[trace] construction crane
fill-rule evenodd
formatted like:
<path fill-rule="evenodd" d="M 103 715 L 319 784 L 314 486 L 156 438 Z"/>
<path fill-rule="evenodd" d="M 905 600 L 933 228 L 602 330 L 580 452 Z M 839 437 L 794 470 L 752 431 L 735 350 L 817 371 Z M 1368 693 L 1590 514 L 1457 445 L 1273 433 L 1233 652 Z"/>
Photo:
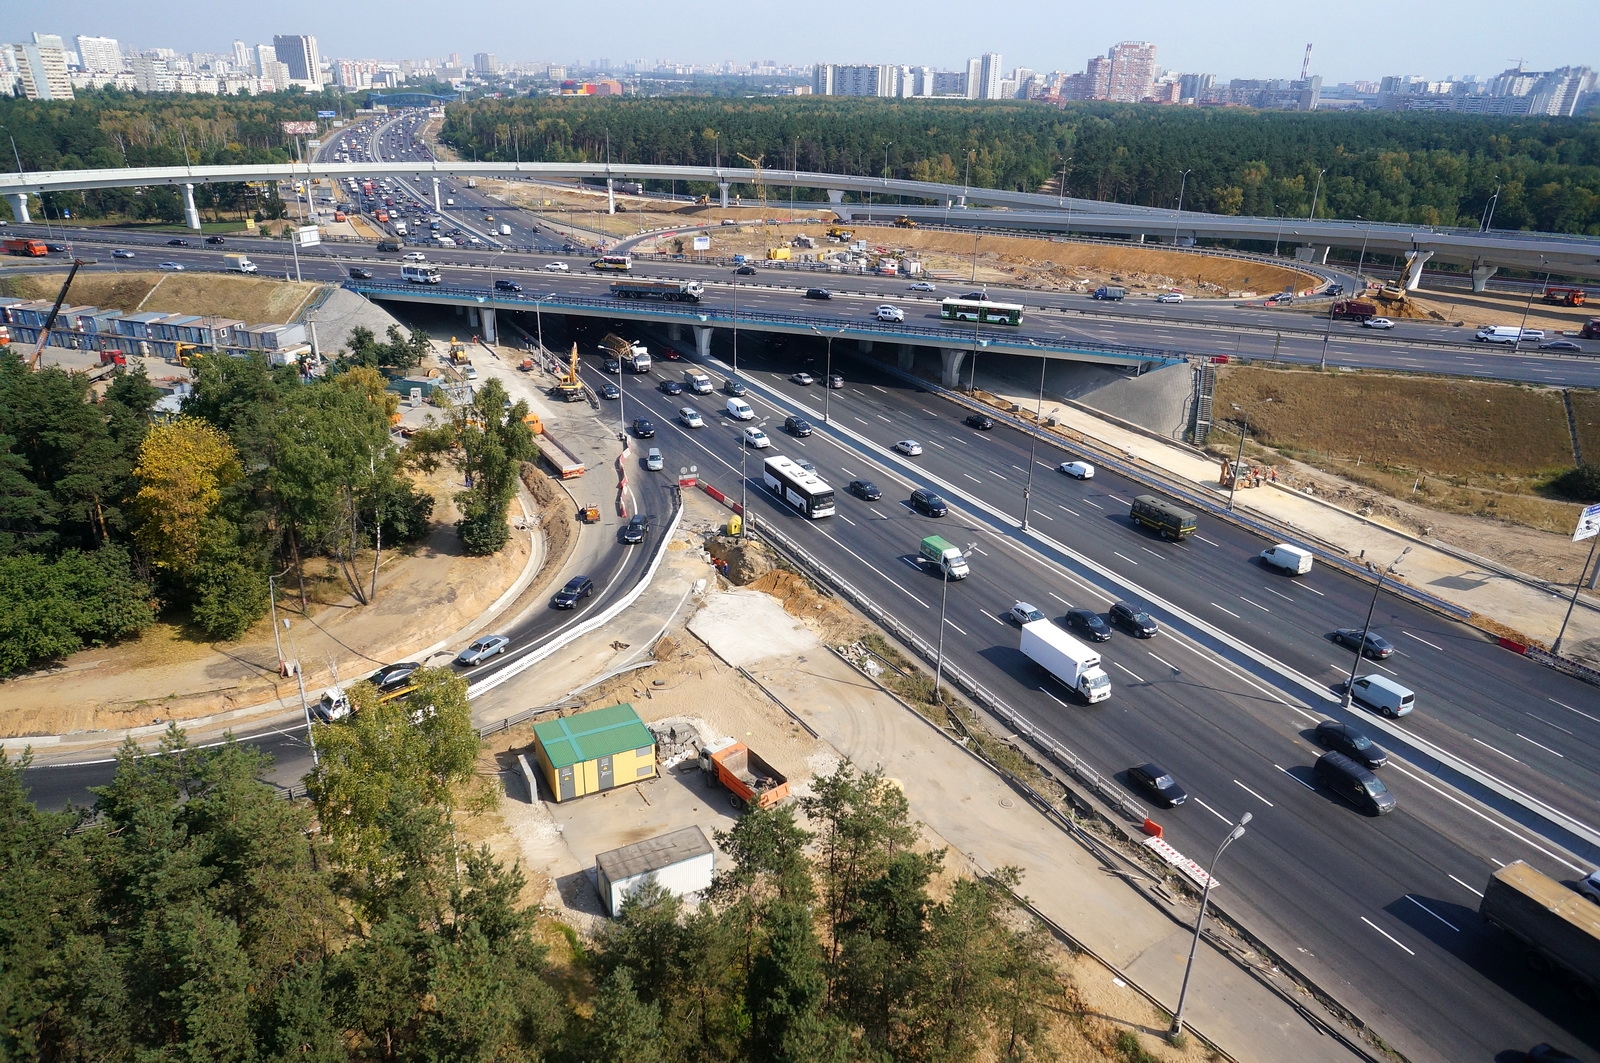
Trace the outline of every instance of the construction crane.
<path fill-rule="evenodd" d="M 62 285 L 54 304 L 42 327 L 37 346 L 27 365 L 30 370 L 37 367 L 49 342 L 51 330 L 54 326 L 76 273 L 83 264 L 83 260 L 74 259 L 68 274 Z"/>
<path fill-rule="evenodd" d="M 737 153 L 739 157 L 748 163 L 754 170 L 754 183 L 761 212 L 760 224 L 759 228 L 764 242 L 770 245 L 772 237 L 768 227 L 767 214 L 767 198 L 766 183 L 764 177 L 762 157 L 752 158 L 741 153 Z"/>
<path fill-rule="evenodd" d="M 1304 56 L 1300 76 L 1302 82 L 1307 80 L 1309 71 L 1309 63 L 1313 45 L 1309 42 L 1305 48 Z"/>

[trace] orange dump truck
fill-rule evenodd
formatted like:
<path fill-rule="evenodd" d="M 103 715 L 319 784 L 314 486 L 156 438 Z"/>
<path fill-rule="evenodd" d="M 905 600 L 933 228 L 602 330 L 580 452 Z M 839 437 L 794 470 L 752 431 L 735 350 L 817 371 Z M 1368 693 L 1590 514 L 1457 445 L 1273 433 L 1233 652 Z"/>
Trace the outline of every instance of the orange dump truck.
<path fill-rule="evenodd" d="M 729 790 L 731 803 L 736 808 L 771 807 L 789 795 L 789 784 L 787 778 L 743 744 L 729 739 L 702 748 L 699 759 L 701 769 Z"/>

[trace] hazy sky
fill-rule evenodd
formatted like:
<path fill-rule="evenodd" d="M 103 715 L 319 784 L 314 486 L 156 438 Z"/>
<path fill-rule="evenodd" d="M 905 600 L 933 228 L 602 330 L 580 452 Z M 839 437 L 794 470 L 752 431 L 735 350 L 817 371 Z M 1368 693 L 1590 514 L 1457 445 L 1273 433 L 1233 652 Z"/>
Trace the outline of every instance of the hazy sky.
<path fill-rule="evenodd" d="M 1315 45 L 1310 69 L 1330 83 L 1395 74 L 1491 75 L 1525 60 L 1528 69 L 1600 64 L 1600 23 L 1585 3 L 1544 7 L 1500 0 L 1394 0 L 1366 9 L 1331 3 L 1274 4 L 1236 0 L 1144 0 L 1132 3 L 1074 0 L 920 0 L 890 4 L 877 0 L 589 0 L 470 0 L 461 4 L 413 0 L 336 4 L 320 0 L 283 0 L 239 6 L 206 0 L 9 0 L 0 4 L 0 41 L 30 40 L 32 31 L 108 36 L 136 46 L 227 52 L 236 36 L 251 44 L 270 42 L 274 34 L 313 33 L 323 57 L 414 58 L 490 51 L 503 61 L 642 58 L 702 62 L 724 59 L 862 63 L 888 62 L 956 69 L 969 56 L 998 50 L 1006 68 L 1082 70 L 1086 60 L 1124 39 L 1154 42 L 1163 68 L 1229 77 L 1297 77 L 1307 41 Z"/>

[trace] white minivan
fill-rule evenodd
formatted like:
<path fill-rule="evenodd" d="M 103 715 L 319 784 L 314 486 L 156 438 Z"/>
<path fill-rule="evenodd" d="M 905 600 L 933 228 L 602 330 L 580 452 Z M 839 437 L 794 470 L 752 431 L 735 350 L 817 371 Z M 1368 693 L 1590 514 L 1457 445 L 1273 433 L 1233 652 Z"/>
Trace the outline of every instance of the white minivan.
<path fill-rule="evenodd" d="M 729 398 L 726 403 L 726 411 L 730 417 L 742 421 L 755 419 L 752 407 L 741 398 Z"/>
<path fill-rule="evenodd" d="M 1277 544 L 1261 552 L 1259 556 L 1263 564 L 1270 566 L 1290 575 L 1300 575 L 1311 571 L 1314 561 L 1314 555 L 1308 550 L 1288 544 Z"/>
<path fill-rule="evenodd" d="M 1515 345 L 1524 338 L 1524 330 L 1515 326 L 1484 326 L 1475 335 L 1475 339 L 1481 342 Z"/>
<path fill-rule="evenodd" d="M 1412 691 L 1383 676 L 1375 674 L 1366 674 L 1356 678 L 1351 685 L 1351 694 L 1355 700 L 1376 710 L 1382 714 L 1397 717 L 1407 715 L 1414 707 L 1415 696 Z"/>

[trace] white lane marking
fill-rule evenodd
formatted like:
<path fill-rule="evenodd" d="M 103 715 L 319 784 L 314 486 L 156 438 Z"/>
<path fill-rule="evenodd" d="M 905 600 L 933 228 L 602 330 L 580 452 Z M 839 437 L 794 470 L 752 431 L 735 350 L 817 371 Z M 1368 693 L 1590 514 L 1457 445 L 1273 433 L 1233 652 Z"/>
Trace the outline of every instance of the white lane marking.
<path fill-rule="evenodd" d="M 1109 497 L 1120 504 L 1124 505 L 1128 505 L 1128 502 L 1115 495 L 1108 492 L 1106 497 Z"/>
<path fill-rule="evenodd" d="M 925 408 L 918 408 L 924 413 L 931 419 L 937 419 L 938 415 L 932 411 Z"/>
<path fill-rule="evenodd" d="M 1286 769 L 1281 766 L 1274 764 L 1275 768 L 1287 776 L 1307 789 L 1315 793 L 1315 787 L 1305 782 L 1292 774 Z"/>
<path fill-rule="evenodd" d="M 1419 774 L 1408 771 L 1392 762 L 1386 770 L 1411 778 L 1492 826 L 1538 852 L 1580 874 L 1586 874 L 1587 870 L 1569 861 L 1555 852 L 1540 845 L 1529 837 L 1519 833 L 1451 793 L 1434 784 Z M 1504 863 L 1491 857 L 1492 862 L 1503 867 Z"/>
<path fill-rule="evenodd" d="M 1472 741 L 1516 763 L 1522 763 L 1513 756 L 1481 740 L 1474 737 Z"/>
<path fill-rule="evenodd" d="M 1525 714 L 1550 727 L 1569 735 L 1574 735 L 1574 732 L 1553 723 L 1525 710 Z"/>
<path fill-rule="evenodd" d="M 851 520 L 847 517 L 842 514 L 835 514 L 840 517 L 838 518 L 853 526 L 857 526 L 855 521 Z"/>
<path fill-rule="evenodd" d="M 1201 535 L 1195 534 L 1193 537 L 1210 545 L 1217 546 L 1221 545 Z"/>
<path fill-rule="evenodd" d="M 1140 563 L 1116 551 L 1113 551 L 1114 555 L 1121 558 L 1126 561 L 1137 566 Z"/>
<path fill-rule="evenodd" d="M 1522 734 L 1514 732 L 1516 736 L 1524 741 L 1556 756 L 1566 760 L 1565 755 L 1558 752 L 1533 740 Z"/>
<path fill-rule="evenodd" d="M 1040 511 L 1034 514 L 1045 519 L 1049 519 L 1053 521 L 1055 518 L 1046 513 Z"/>
<path fill-rule="evenodd" d="M 944 622 L 965 636 L 969 635 L 965 630 L 961 628 L 952 621 L 947 618 Z"/>
<path fill-rule="evenodd" d="M 1360 918 L 1375 930 L 1387 938 L 1410 955 L 1415 956 L 1415 952 L 1404 945 L 1391 935 L 1379 927 L 1369 919 L 1364 916 Z"/>
<path fill-rule="evenodd" d="M 1295 599 L 1269 588 L 1261 588 L 1268 592 L 1285 600 L 1293 603 Z"/>
<path fill-rule="evenodd" d="M 1594 721 L 1600 722 L 1600 718 L 1584 712 L 1553 698 L 1546 698 L 1551 702 L 1574 713 Z"/>
<path fill-rule="evenodd" d="M 1068 704 L 1057 697 L 1046 688 L 1042 686 L 1037 688 L 1055 701 L 1064 708 L 1071 708 Z"/>
<path fill-rule="evenodd" d="M 1226 824 L 1232 826 L 1232 822 L 1226 817 L 1197 797 L 1196 796 L 1193 800 L 1202 807 L 1206 808 L 1210 812 Z"/>
<path fill-rule="evenodd" d="M 874 389 L 880 391 L 881 393 L 888 394 L 887 390 L 881 386 L 873 385 L 869 385 Z"/>
<path fill-rule="evenodd" d="M 963 476 L 968 479 L 975 483 L 981 484 L 982 481 L 966 473 L 962 473 Z"/>
<path fill-rule="evenodd" d="M 1181 673 L 1181 669 L 1160 657 L 1151 651 L 1147 651 L 1148 655 L 1167 667 L 1176 673 Z"/>
<path fill-rule="evenodd" d="M 1008 621 L 1000 616 L 993 614 L 984 614 L 997 623 L 1003 626 L 1008 626 Z"/>
<path fill-rule="evenodd" d="M 1140 548 L 1145 552 L 1159 559 L 1167 559 L 1165 555 L 1159 553 L 1146 547 L 1141 546 Z"/>
<path fill-rule="evenodd" d="M 1272 802 L 1238 780 L 1234 778 L 1233 783 L 1252 795 L 1269 807 L 1275 807 Z"/>
<path fill-rule="evenodd" d="M 1025 473 L 1027 470 L 1020 466 L 1018 466 L 1013 463 L 1012 462 L 1011 467 L 1016 471 Z"/>
<path fill-rule="evenodd" d="M 1071 608 L 1071 603 L 1053 592 L 1048 592 L 1050 596 L 1061 602 L 1069 608 Z"/>
<path fill-rule="evenodd" d="M 971 446 L 967 441 L 957 437 L 953 441 L 962 445 Z"/>
<path fill-rule="evenodd" d="M 1261 610 L 1261 611 L 1270 613 L 1270 609 L 1255 602 L 1239 594 L 1239 599 L 1249 604 Z"/>
<path fill-rule="evenodd" d="M 989 556 L 986 551 L 979 548 L 974 545 L 971 552 L 982 555 L 986 557 Z"/>
<path fill-rule="evenodd" d="M 995 476 L 1005 481 L 1009 482 L 1009 478 L 1001 474 L 994 470 L 985 470 Z"/>
<path fill-rule="evenodd" d="M 1410 895 L 1406 893 L 1405 898 L 1428 914 L 1454 931 L 1460 932 L 1460 928 L 1451 923 L 1423 904 Z"/>
<path fill-rule="evenodd" d="M 1213 602 L 1214 603 L 1210 603 L 1212 606 L 1237 619 L 1241 617 L 1237 614 Z"/>
<path fill-rule="evenodd" d="M 867 421 L 858 417 L 854 417 L 852 414 L 853 419 L 857 420 L 860 424 L 869 426 L 870 428 L 870 423 Z"/>
<path fill-rule="evenodd" d="M 1401 633 L 1422 643 L 1438 651 L 1442 652 L 1442 648 L 1427 640 L 1403 630 Z"/>
<path fill-rule="evenodd" d="M 940 444 L 930 439 L 928 444 L 941 449 L 948 449 Z"/>
<path fill-rule="evenodd" d="M 1104 509 L 1104 507 L 1088 499 L 1083 499 L 1082 501 L 1098 509 Z"/>
<path fill-rule="evenodd" d="M 877 414 L 878 418 L 886 423 L 892 423 L 892 421 L 887 417 L 881 414 Z"/>
<path fill-rule="evenodd" d="M 1482 898 L 1484 894 L 1467 883 L 1452 874 L 1447 876 L 1469 891 Z"/>
<path fill-rule="evenodd" d="M 855 474 L 851 471 L 843 467 L 840 467 L 840 471 L 843 475 L 854 478 Z"/>
<path fill-rule="evenodd" d="M 1304 584 L 1302 588 L 1316 595 L 1325 597 L 1326 596 L 1323 592 L 1319 591 L 1314 588 Z"/>
<path fill-rule="evenodd" d="M 1146 682 L 1141 677 L 1124 666 L 1117 662 L 1113 661 L 1112 664 L 1130 676 L 1136 681 L 1141 683 Z"/>
<path fill-rule="evenodd" d="M 1063 505 L 1058 504 L 1058 508 L 1060 508 L 1071 515 L 1075 516 L 1079 516 L 1080 514 Z"/>

